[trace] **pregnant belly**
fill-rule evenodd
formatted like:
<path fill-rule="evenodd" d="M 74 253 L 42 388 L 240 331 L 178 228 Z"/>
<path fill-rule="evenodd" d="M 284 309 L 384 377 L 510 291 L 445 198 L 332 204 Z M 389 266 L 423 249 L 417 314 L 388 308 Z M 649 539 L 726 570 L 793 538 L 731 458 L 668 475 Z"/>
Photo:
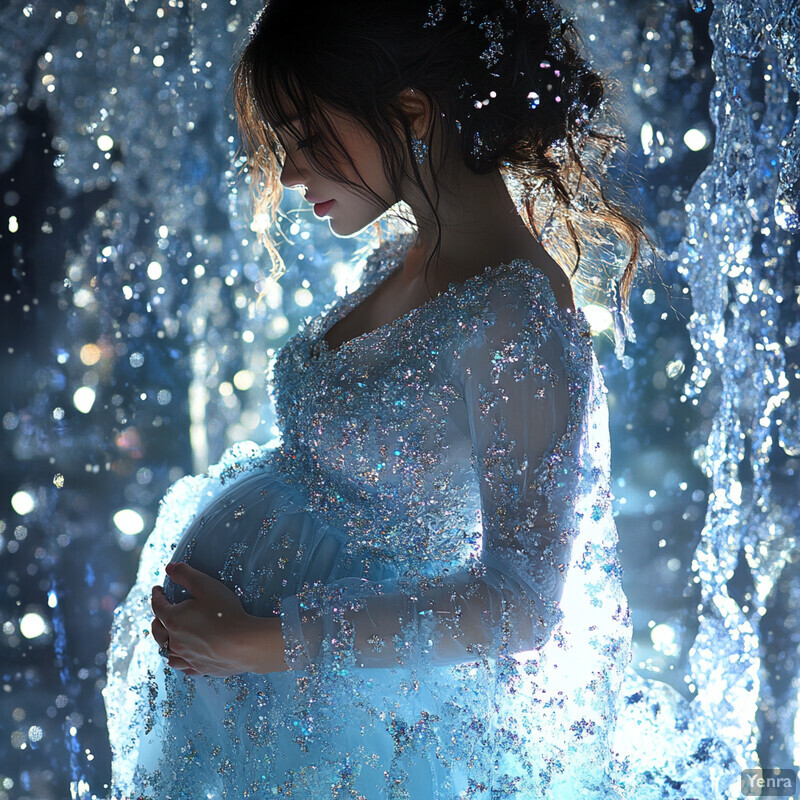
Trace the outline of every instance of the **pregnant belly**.
<path fill-rule="evenodd" d="M 172 562 L 182 561 L 222 581 L 239 596 L 247 612 L 259 616 L 279 615 L 281 597 L 296 594 L 302 585 L 327 581 L 342 549 L 345 538 L 343 533 L 321 521 L 307 506 L 307 499 L 301 491 L 289 485 L 271 467 L 244 472 L 232 483 L 225 487 L 217 486 L 216 494 L 189 525 L 173 553 Z M 173 603 L 190 598 L 189 593 L 166 577 L 164 584 L 166 596 Z"/>

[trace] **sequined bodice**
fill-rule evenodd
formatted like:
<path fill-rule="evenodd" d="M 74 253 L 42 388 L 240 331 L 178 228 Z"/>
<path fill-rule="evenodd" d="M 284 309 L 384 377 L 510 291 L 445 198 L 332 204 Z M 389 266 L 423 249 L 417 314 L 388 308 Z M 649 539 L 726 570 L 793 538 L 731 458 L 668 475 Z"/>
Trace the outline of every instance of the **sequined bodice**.
<path fill-rule="evenodd" d="M 555 325 L 577 349 L 568 358 L 591 359 L 591 341 L 586 320 L 581 311 L 559 308 L 544 274 L 526 261 L 518 260 L 494 267 L 448 289 L 431 300 L 388 323 L 330 349 L 323 338 L 326 331 L 366 297 L 401 264 L 409 239 L 402 237 L 374 253 L 367 262 L 360 287 L 323 314 L 311 320 L 280 352 L 274 370 L 274 396 L 283 434 L 284 470 L 308 489 L 314 509 L 350 534 L 350 546 L 423 571 L 439 572 L 462 562 L 480 549 L 481 513 L 479 486 L 472 449 L 470 421 L 456 369 L 458 352 L 484 321 L 498 312 L 490 304 L 506 298 L 534 298 L 539 318 L 530 322 L 542 330 L 532 333 L 533 338 Z M 495 352 L 497 374 L 521 357 L 521 343 L 508 342 L 506 352 Z M 502 399 L 490 383 L 482 386 L 479 400 L 485 412 Z M 572 364 L 585 381 L 592 372 L 584 364 Z"/>

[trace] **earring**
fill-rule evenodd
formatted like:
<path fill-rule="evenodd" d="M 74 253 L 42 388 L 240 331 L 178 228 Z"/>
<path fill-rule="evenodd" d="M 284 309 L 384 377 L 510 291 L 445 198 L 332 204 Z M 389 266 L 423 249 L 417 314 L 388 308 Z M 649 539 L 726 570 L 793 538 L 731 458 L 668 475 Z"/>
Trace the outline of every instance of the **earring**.
<path fill-rule="evenodd" d="M 428 145 L 422 140 L 412 135 L 412 150 L 415 159 L 419 165 L 424 165 L 426 155 L 428 152 Z"/>

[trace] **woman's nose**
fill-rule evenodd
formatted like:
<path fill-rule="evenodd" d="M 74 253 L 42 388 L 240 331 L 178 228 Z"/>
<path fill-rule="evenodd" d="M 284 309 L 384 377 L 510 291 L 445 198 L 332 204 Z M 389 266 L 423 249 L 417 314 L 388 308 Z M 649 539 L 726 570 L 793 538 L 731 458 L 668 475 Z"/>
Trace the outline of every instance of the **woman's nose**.
<path fill-rule="evenodd" d="M 305 183 L 304 177 L 293 161 L 287 156 L 284 161 L 280 176 L 280 181 L 283 186 L 288 189 L 296 188 Z"/>

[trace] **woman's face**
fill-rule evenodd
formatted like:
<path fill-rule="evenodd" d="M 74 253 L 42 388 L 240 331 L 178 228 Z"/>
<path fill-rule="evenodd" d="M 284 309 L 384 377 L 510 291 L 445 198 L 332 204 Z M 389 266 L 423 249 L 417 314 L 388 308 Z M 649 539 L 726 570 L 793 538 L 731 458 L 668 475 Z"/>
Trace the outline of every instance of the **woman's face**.
<path fill-rule="evenodd" d="M 321 218 L 328 218 L 332 232 L 343 237 L 354 235 L 372 223 L 400 199 L 391 191 L 384 169 L 378 145 L 353 118 L 329 110 L 330 124 L 354 164 L 349 164 L 343 159 L 335 167 L 357 186 L 352 186 L 326 175 L 323 168 L 332 169 L 329 165 L 315 162 L 307 147 L 307 142 L 315 136 L 315 131 L 306 129 L 302 122 L 293 121 L 293 126 L 300 127 L 304 138 L 298 139 L 286 128 L 279 126 L 275 128 L 286 153 L 280 179 L 282 185 L 288 189 L 305 188 L 304 197 L 314 208 L 314 213 Z M 356 187 L 367 187 L 375 194 L 367 196 L 358 192 Z"/>

